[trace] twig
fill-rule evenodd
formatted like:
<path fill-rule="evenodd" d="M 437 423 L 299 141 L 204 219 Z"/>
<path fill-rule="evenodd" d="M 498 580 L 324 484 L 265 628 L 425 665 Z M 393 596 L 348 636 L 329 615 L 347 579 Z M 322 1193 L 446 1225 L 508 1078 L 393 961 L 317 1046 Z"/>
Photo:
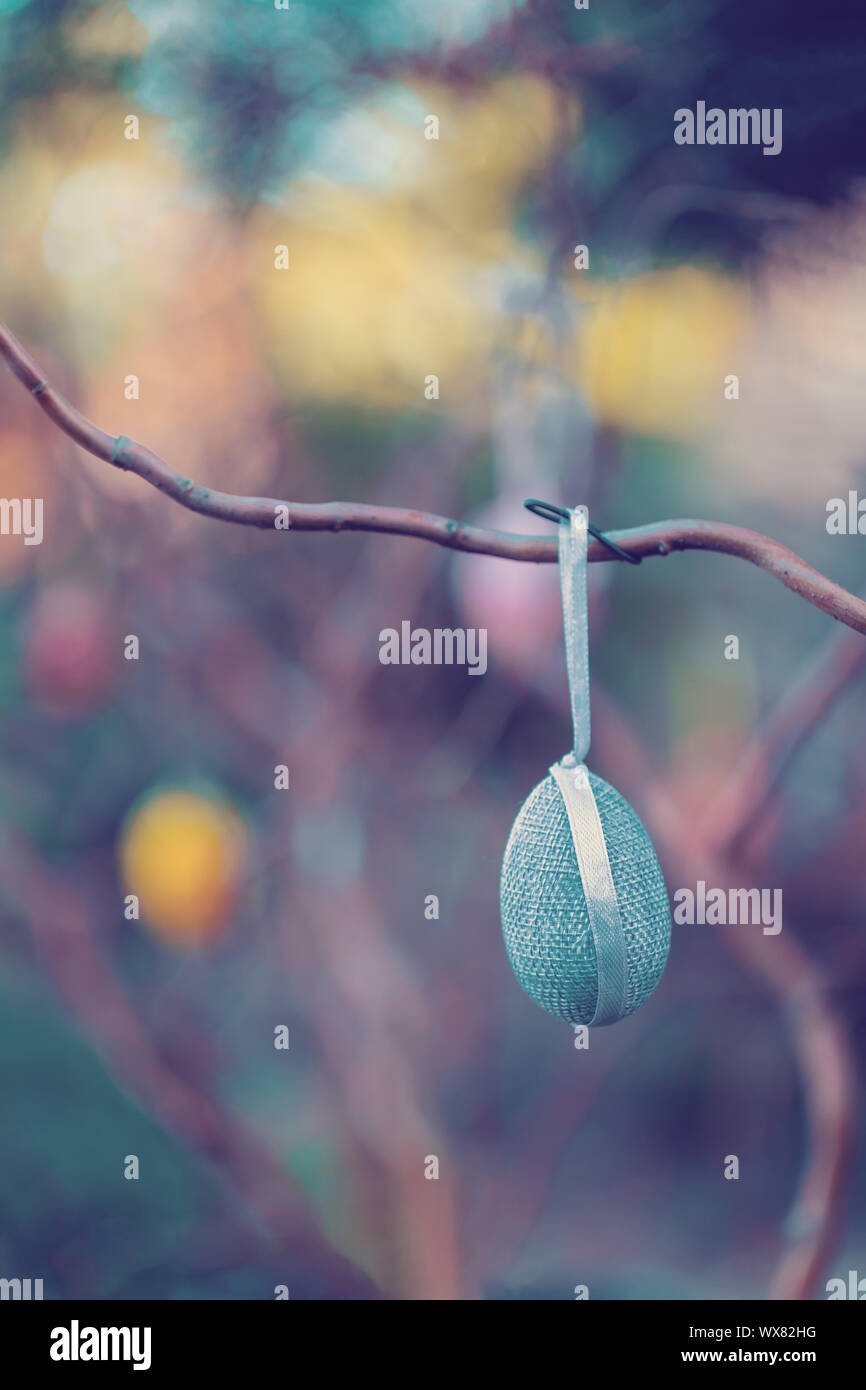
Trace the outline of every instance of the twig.
<path fill-rule="evenodd" d="M 556 539 L 495 531 L 461 524 L 452 519 L 417 510 L 349 502 L 313 504 L 234 495 L 204 487 L 177 473 L 146 447 L 122 436 L 114 438 L 89 421 L 46 381 L 36 363 L 5 326 L 0 323 L 0 354 L 52 421 L 82 448 L 112 465 L 134 473 L 188 509 L 212 518 L 264 529 L 274 529 L 277 516 L 287 514 L 290 528 L 296 531 L 371 531 L 423 538 L 450 549 L 529 562 L 554 563 L 557 558 Z M 688 550 L 714 551 L 750 561 L 808 602 L 858 632 L 866 634 L 866 602 L 830 580 L 782 544 L 757 532 L 725 523 L 678 518 L 607 534 L 632 556 L 644 558 Z M 593 541 L 589 548 L 589 562 L 613 561 L 616 557 L 600 542 Z"/>
<path fill-rule="evenodd" d="M 821 647 L 805 672 L 789 689 L 760 734 L 753 739 L 722 791 L 698 822 L 697 832 L 713 852 L 735 855 L 755 829 L 771 802 L 789 762 L 817 728 L 835 702 L 861 673 L 866 663 L 866 647 L 849 633 L 836 630 Z"/>

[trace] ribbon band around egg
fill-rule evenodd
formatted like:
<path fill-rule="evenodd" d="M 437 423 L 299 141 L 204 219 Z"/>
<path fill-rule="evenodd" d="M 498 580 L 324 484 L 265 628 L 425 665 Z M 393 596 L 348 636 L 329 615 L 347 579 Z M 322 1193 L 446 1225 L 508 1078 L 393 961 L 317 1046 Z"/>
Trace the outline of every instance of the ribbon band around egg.
<path fill-rule="evenodd" d="M 588 632 L 588 591 L 587 584 L 588 508 L 581 506 L 570 510 L 559 526 L 559 562 L 567 668 L 573 727 L 573 750 L 550 769 L 564 802 L 585 895 L 598 966 L 598 996 L 591 1024 L 615 1022 L 626 1011 L 627 971 L 622 924 L 606 844 L 595 798 L 584 761 L 591 739 Z"/>

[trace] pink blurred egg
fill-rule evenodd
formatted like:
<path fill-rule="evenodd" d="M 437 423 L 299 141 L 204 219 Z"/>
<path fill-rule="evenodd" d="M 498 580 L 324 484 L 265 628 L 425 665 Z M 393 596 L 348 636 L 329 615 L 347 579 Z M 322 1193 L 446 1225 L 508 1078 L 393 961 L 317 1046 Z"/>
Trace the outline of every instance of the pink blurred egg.
<path fill-rule="evenodd" d="M 562 614 L 558 565 L 527 563 L 486 556 L 459 554 L 453 559 L 452 587 L 464 626 L 488 629 L 488 655 L 523 683 L 535 687 L 552 660 L 562 658 Z M 526 534 L 538 534 L 556 540 L 556 526 L 540 519 L 523 507 L 524 495 L 502 495 L 476 512 L 469 520 L 480 527 Z M 598 579 L 593 572 L 590 583 L 590 621 L 596 618 Z M 593 571 L 608 567 L 592 566 Z"/>

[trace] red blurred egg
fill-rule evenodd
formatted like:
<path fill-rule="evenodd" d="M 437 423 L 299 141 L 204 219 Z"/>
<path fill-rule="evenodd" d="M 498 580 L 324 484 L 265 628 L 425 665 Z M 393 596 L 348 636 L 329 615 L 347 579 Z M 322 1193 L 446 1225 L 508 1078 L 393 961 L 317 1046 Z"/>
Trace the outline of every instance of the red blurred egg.
<path fill-rule="evenodd" d="M 23 662 L 25 684 L 32 698 L 44 709 L 53 714 L 74 716 L 86 713 L 103 705 L 113 691 L 121 645 L 113 636 L 109 608 L 99 591 L 80 582 L 54 582 L 41 589 L 24 619 Z"/>

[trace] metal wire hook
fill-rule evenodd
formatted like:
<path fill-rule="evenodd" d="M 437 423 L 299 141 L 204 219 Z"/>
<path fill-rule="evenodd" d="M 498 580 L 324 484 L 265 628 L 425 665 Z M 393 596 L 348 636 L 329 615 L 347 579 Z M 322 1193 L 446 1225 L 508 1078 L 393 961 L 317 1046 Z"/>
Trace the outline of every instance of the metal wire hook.
<path fill-rule="evenodd" d="M 526 499 L 523 504 L 525 508 L 542 519 L 552 521 L 558 524 L 569 518 L 569 512 L 565 509 L 553 504 L 536 499 Z M 619 558 L 631 564 L 641 564 L 641 557 L 633 556 L 619 546 L 606 535 L 591 523 L 588 523 L 588 530 L 591 535 L 606 546 Z"/>

